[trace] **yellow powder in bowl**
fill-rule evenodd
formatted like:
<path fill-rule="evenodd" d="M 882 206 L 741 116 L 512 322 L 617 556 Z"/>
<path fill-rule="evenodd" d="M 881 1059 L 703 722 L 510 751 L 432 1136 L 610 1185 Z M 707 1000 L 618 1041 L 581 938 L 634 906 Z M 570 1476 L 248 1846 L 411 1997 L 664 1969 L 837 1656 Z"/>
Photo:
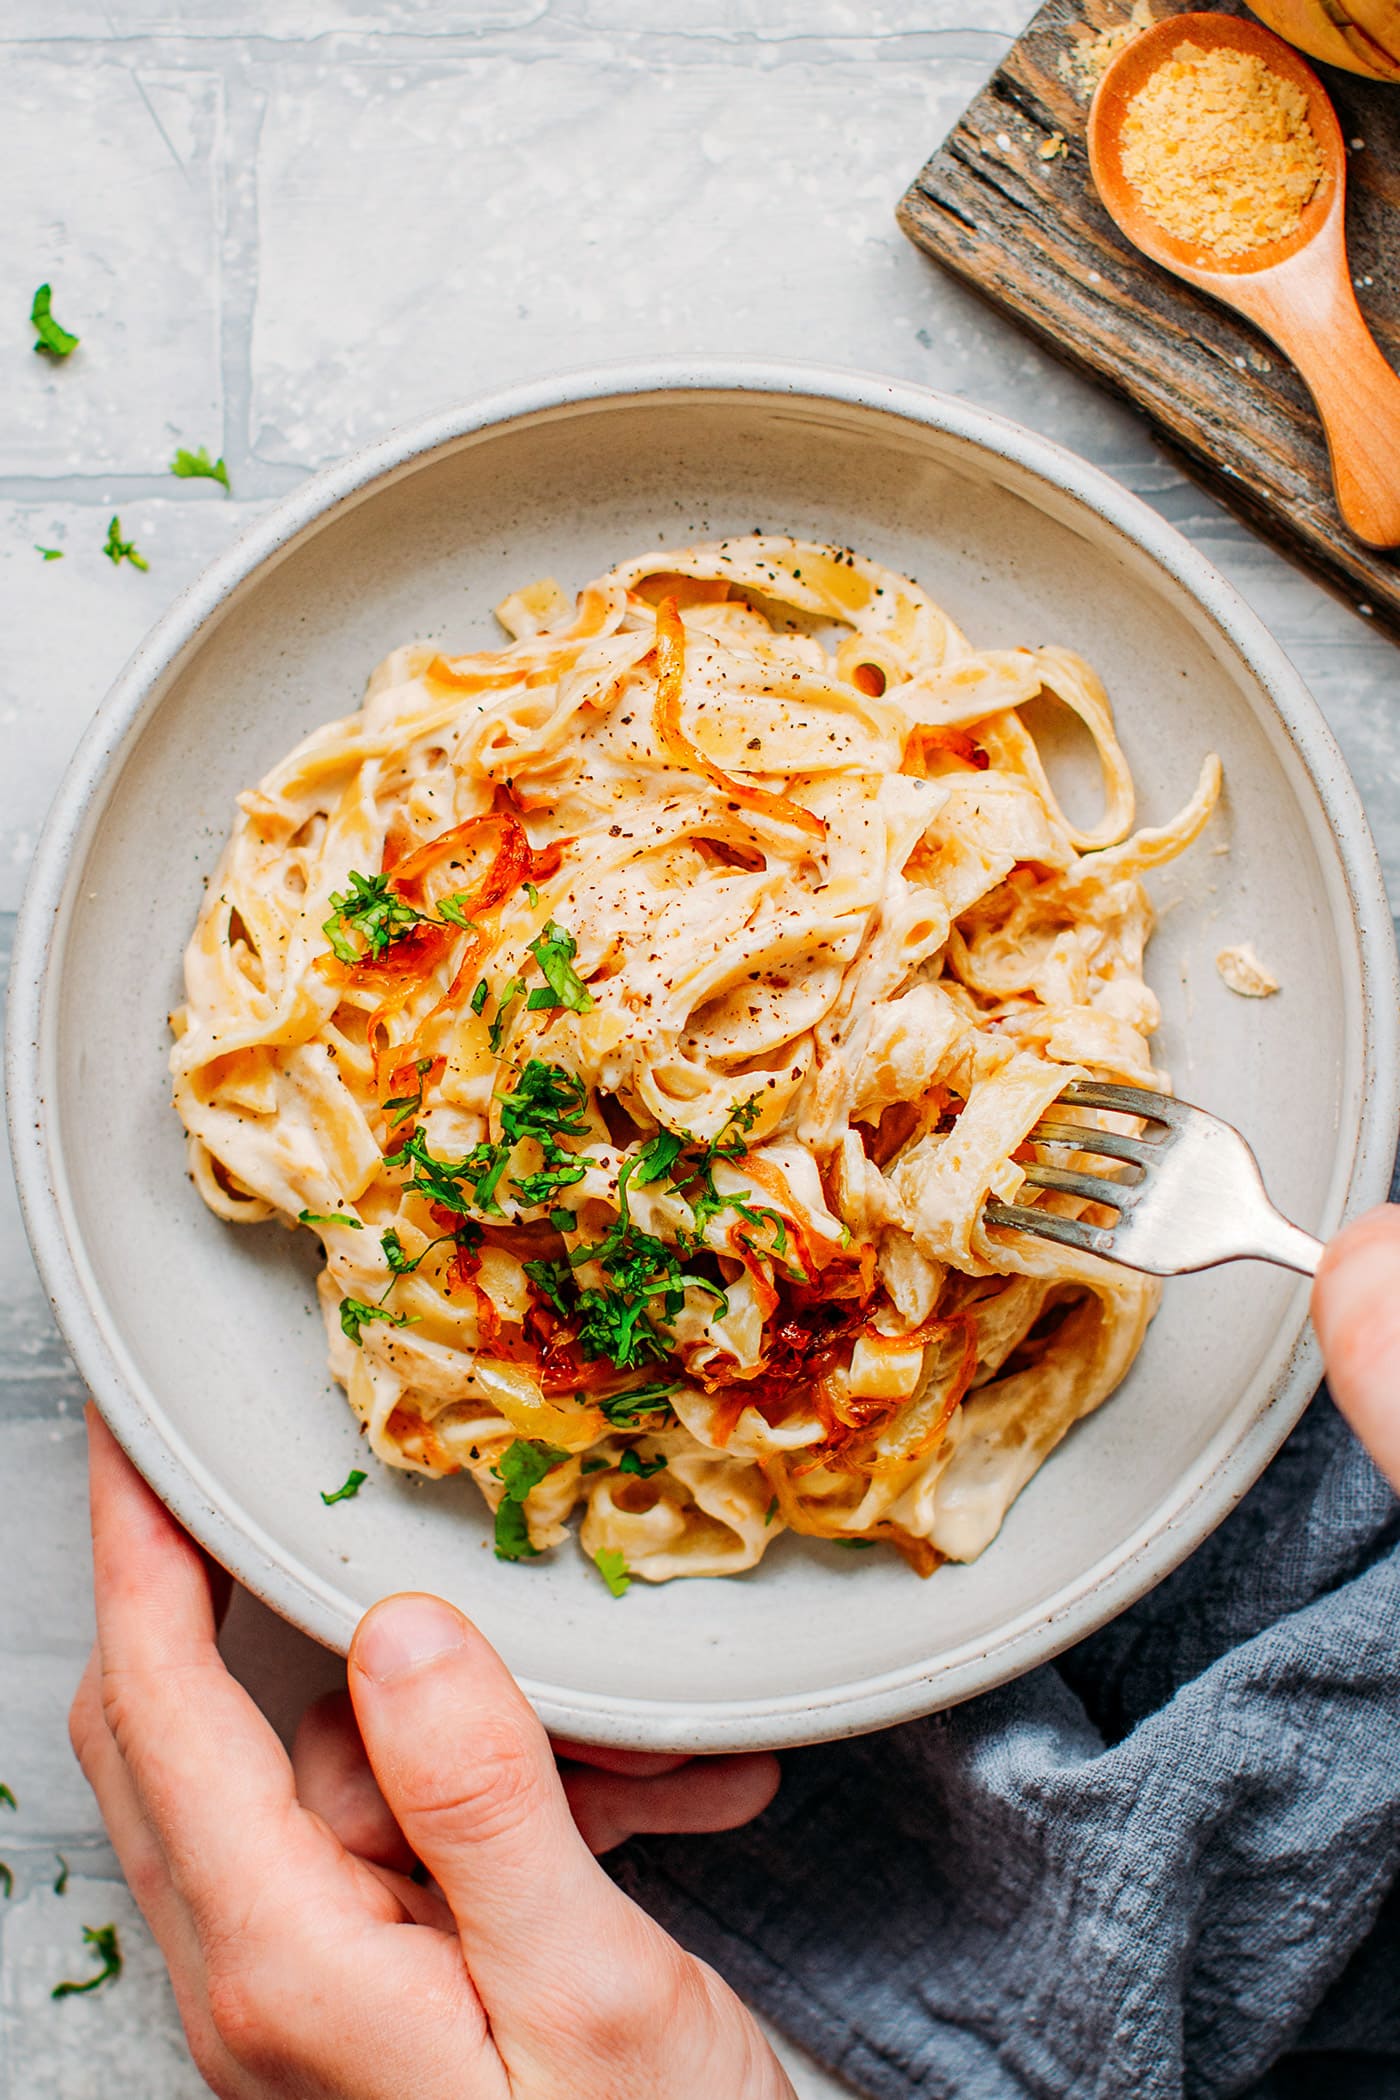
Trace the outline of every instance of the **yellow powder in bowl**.
<path fill-rule="evenodd" d="M 1226 258 L 1242 254 L 1293 233 L 1325 173 L 1324 160 L 1307 119 L 1306 96 L 1254 54 L 1226 47 L 1209 49 L 1183 41 L 1128 102 L 1121 126 L 1122 169 L 1150 217 L 1172 235 Z"/>

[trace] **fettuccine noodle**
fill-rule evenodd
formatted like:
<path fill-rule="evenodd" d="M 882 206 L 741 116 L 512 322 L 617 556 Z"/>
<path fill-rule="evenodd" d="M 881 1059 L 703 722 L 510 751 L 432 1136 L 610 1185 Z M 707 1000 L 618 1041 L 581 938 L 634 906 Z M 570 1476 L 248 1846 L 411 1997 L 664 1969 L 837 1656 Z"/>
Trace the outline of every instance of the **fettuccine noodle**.
<path fill-rule="evenodd" d="M 172 1069 L 198 1190 L 221 1218 L 303 1220 L 321 1236 L 331 1365 L 380 1460 L 434 1477 L 469 1470 L 496 1513 L 497 1551 L 514 1560 L 554 1547 L 581 1506 L 581 1543 L 613 1582 L 746 1570 L 782 1532 L 895 1544 L 919 1570 L 978 1555 L 1054 1444 L 1123 1379 L 1157 1302 L 1154 1284 L 1075 1251 L 983 1223 L 988 1193 L 1078 1215 L 1084 1205 L 1022 1185 L 1028 1133 L 1074 1077 L 1162 1086 L 1148 1047 L 1159 1011 L 1141 971 L 1152 915 L 1141 877 L 1197 837 L 1220 792 L 1216 758 L 1173 823 L 1134 833 L 1134 790 L 1102 684 L 1064 648 L 975 650 L 916 585 L 848 551 L 763 535 L 625 562 L 567 604 L 554 584 L 532 585 L 498 609 L 510 646 L 457 657 L 409 644 L 376 671 L 359 714 L 316 730 L 240 802 L 240 815 L 190 942 Z M 1076 713 L 1098 748 L 1105 807 L 1087 830 L 1064 815 L 1018 708 L 1046 694 Z"/>

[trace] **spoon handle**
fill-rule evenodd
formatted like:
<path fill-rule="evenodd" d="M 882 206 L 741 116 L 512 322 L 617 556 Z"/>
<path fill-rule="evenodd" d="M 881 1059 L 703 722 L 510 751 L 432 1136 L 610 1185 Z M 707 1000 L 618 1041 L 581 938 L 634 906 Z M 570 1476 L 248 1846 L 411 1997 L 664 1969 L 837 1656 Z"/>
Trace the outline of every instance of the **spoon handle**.
<path fill-rule="evenodd" d="M 1384 358 L 1359 310 L 1348 278 L 1340 270 L 1304 305 L 1277 310 L 1265 323 L 1297 366 L 1313 396 L 1327 436 L 1338 505 L 1346 525 L 1362 541 L 1381 547 L 1400 546 L 1400 377 Z"/>

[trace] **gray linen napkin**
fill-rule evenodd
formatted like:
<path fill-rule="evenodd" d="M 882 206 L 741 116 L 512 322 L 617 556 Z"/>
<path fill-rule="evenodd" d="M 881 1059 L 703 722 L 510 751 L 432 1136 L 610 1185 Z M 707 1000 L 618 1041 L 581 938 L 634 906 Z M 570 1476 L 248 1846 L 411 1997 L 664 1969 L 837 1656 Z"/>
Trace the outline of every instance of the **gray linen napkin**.
<path fill-rule="evenodd" d="M 777 1802 L 754 1826 L 725 1837 L 635 1841 L 613 1864 L 621 1884 L 812 2054 L 874 2100 L 1167 2099 L 1181 2094 L 1374 2100 L 1400 2093 L 1400 1901 L 1389 1900 L 1400 1863 L 1400 1508 L 1323 1392 L 1251 1495 L 1187 1563 L 1145 1599 L 1053 1664 L 954 1711 L 849 1743 L 790 1753 Z"/>

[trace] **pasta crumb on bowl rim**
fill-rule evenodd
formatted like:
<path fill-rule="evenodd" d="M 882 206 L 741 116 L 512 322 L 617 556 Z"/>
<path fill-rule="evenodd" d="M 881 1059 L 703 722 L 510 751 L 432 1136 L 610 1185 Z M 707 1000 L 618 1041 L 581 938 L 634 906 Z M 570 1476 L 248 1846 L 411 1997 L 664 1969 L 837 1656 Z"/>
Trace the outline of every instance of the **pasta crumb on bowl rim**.
<path fill-rule="evenodd" d="M 10 1037 L 12 1125 L 30 1231 L 75 1356 L 123 1441 L 177 1513 L 252 1588 L 319 1637 L 343 1648 L 362 1604 L 396 1580 L 450 1589 L 442 1526 L 409 1485 L 308 1514 L 307 1499 L 338 1486 L 356 1450 L 348 1436 L 319 1446 L 275 1395 L 310 1359 L 310 1334 L 276 1358 L 264 1334 L 268 1309 L 302 1299 L 306 1281 L 257 1251 L 212 1276 L 209 1237 L 156 1207 L 169 1160 L 146 1070 L 174 984 L 138 985 L 139 1047 L 98 1023 L 154 956 L 176 952 L 199 895 L 184 867 L 213 868 L 232 789 L 261 774 L 301 729 L 355 705 L 349 678 L 419 623 L 435 542 L 458 530 L 454 489 L 509 488 L 517 537 L 565 549 L 548 562 L 471 543 L 474 609 L 494 584 L 557 568 L 576 586 L 621 551 L 655 542 L 664 463 L 693 538 L 783 523 L 854 541 L 939 590 L 946 569 L 961 622 L 981 640 L 1005 635 L 1012 619 L 985 616 L 1000 590 L 1051 609 L 1053 635 L 1094 659 L 1109 583 L 1159 704 L 1178 707 L 1194 760 L 1219 740 L 1233 800 L 1228 873 L 1254 899 L 1274 841 L 1276 906 L 1258 905 L 1285 994 L 1246 1009 L 1256 1028 L 1279 1028 L 1300 967 L 1333 987 L 1292 1061 L 1334 1130 L 1307 1136 L 1296 1165 L 1321 1226 L 1383 1193 L 1395 1135 L 1394 948 L 1364 821 L 1326 730 L 1277 649 L 1206 563 L 1131 497 L 1051 445 L 956 402 L 843 375 L 712 367 L 552 382 L 390 440 L 298 493 L 170 612 L 108 701 L 65 786 L 38 858 L 20 935 Z M 1157 1580 L 1236 1500 L 1294 1420 L 1315 1375 L 1299 1295 L 1283 1294 L 1258 1366 L 1143 1415 L 1143 1378 L 1061 1448 L 982 1561 L 891 1593 L 871 1554 L 838 1581 L 839 1554 L 799 1575 L 633 1588 L 623 1609 L 562 1550 L 569 1588 L 544 1563 L 498 1573 L 531 1597 L 527 1618 L 481 1563 L 462 1566 L 456 1595 L 503 1648 L 552 1726 L 603 1742 L 716 1748 L 845 1734 L 949 1703 L 1044 1659 Z M 1217 1086 L 1249 1085 L 1266 1153 L 1282 1122 L 1269 1074 L 1196 975 L 1195 1051 Z M 341 681 L 297 717 L 277 669 L 302 621 Z M 134 1106 L 105 1136 L 86 1072 L 100 1050 Z M 1222 1363 L 1265 1299 L 1242 1272 L 1216 1325 Z M 1177 970 L 1184 928 L 1206 919 L 1205 884 L 1174 899 L 1163 922 L 1164 962 Z M 1122 711 L 1131 756 L 1158 765 L 1141 699 Z M 177 840 L 137 835 L 164 795 L 189 821 Z M 1190 1369 L 1194 1321 L 1183 1318 L 1162 1345 Z M 1198 735 L 1206 690 L 1223 735 Z M 1171 1034 L 1185 1007 L 1163 981 Z M 949 1584 L 936 1611 L 908 1599 Z M 1150 816 L 1168 814 L 1166 791 L 1153 787 Z M 124 1190 L 129 1230 L 111 1232 Z M 357 619 L 383 639 L 367 652 Z"/>

